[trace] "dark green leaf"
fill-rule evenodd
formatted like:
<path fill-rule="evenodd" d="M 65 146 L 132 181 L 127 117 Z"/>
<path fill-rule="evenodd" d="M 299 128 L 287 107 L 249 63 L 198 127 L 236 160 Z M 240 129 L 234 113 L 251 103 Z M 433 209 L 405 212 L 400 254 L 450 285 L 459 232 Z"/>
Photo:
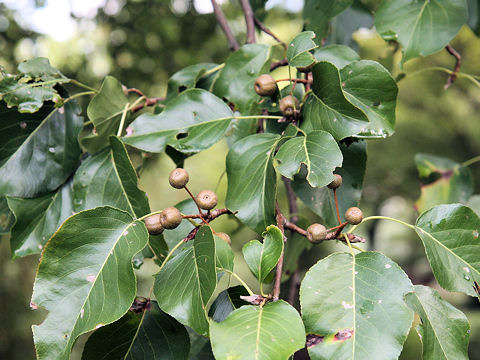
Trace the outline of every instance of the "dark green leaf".
<path fill-rule="evenodd" d="M 15 217 L 13 213 L 8 206 L 7 198 L 5 197 L 0 197 L 0 234 L 4 234 L 10 232 L 10 231 L 13 226 L 15 222 Z"/>
<path fill-rule="evenodd" d="M 297 34 L 288 46 L 286 55 L 289 65 L 293 67 L 306 67 L 310 65 L 315 62 L 315 58 L 310 51 L 318 47 L 318 45 L 311 39 L 315 39 L 315 33 L 312 31 L 307 31 Z"/>
<path fill-rule="evenodd" d="M 146 151 L 155 152 L 163 152 L 166 145 L 170 145 L 180 151 L 186 153 L 195 153 L 211 146 L 221 139 L 228 127 L 233 115 L 229 107 L 221 100 L 207 91 L 200 89 L 191 89 L 185 91 L 168 103 L 165 109 L 162 113 L 155 115 L 147 113 L 141 115 L 130 125 L 132 133 L 122 139 L 125 143 Z"/>
<path fill-rule="evenodd" d="M 54 88 L 56 84 L 70 81 L 64 77 L 58 70 L 52 67 L 47 58 L 36 58 L 20 63 L 18 67 L 19 75 L 4 75 L 0 82 L 0 100 L 4 100 L 9 108 L 14 107 L 18 107 L 18 111 L 22 113 L 33 113 L 39 110 L 42 106 L 44 102 L 51 101 L 56 102 L 62 98 Z"/>
<path fill-rule="evenodd" d="M 426 253 L 434 274 L 439 284 L 447 290 L 463 292 L 472 296 L 476 296 L 474 281 L 480 284 L 480 244 L 479 239 L 480 219 L 471 209 L 460 204 L 436 206 L 422 214 L 417 220 L 416 231 L 422 240 L 425 247 Z"/>
<path fill-rule="evenodd" d="M 362 28 L 371 29 L 373 26 L 374 19 L 370 11 L 366 10 L 363 4 L 366 1 L 361 1 L 355 0 L 351 6 L 335 17 L 330 22 L 330 32 L 325 41 L 330 44 L 341 44 L 349 46 L 355 49 L 359 48 L 358 43 L 353 38 L 353 36 L 358 29 Z M 371 5 L 379 2 L 375 0 L 373 1 L 368 1 Z"/>
<path fill-rule="evenodd" d="M 339 70 L 354 61 L 360 60 L 359 56 L 354 50 L 347 46 L 343 45 L 327 45 L 329 46 L 322 47 L 315 50 L 314 53 L 315 58 L 319 61 L 326 61 L 331 63 L 335 65 Z"/>
<path fill-rule="evenodd" d="M 468 9 L 468 18 L 467 23 L 477 36 L 480 34 L 480 1 L 478 0 L 469 0 L 467 1 Z"/>
<path fill-rule="evenodd" d="M 74 214 L 73 208 L 72 184 L 70 180 L 62 186 L 57 192 L 42 197 L 31 199 L 27 199 L 7 197 L 8 204 L 15 216 L 16 221 L 12 231 L 10 240 L 11 244 L 11 249 L 13 257 L 20 257 L 33 254 L 40 253 L 45 244 L 64 221 L 65 219 Z"/>
<path fill-rule="evenodd" d="M 337 192 L 340 214 L 344 214 L 347 209 L 354 206 L 358 206 L 362 191 L 363 180 L 366 167 L 366 146 L 365 141 L 355 142 L 348 146 L 340 142 L 340 148 L 343 155 L 343 166 L 334 172 L 342 176 L 342 185 Z M 322 218 L 325 226 L 332 227 L 338 224 L 333 191 L 325 187 L 319 188 L 314 188 L 309 185 L 306 179 L 306 171 L 301 171 L 299 175 L 295 176 L 292 186 L 298 196 L 308 207 Z"/>
<path fill-rule="evenodd" d="M 119 320 L 94 332 L 89 338 L 83 350 L 82 359 L 89 360 L 101 359 L 106 360 L 115 360 L 119 359 L 130 360 L 140 359 L 159 360 L 167 359 L 172 360 L 187 359 L 190 347 L 190 340 L 186 329 L 173 318 L 159 309 L 157 303 L 153 301 L 149 305 L 146 310 L 139 313 L 129 311 Z"/>
<path fill-rule="evenodd" d="M 443 359 L 468 360 L 468 353 L 467 355 L 470 327 L 468 321 L 464 314 L 439 296 L 438 292 L 431 288 L 420 285 L 415 285 L 415 292 L 406 295 L 406 301 L 409 307 L 417 313 L 421 317 L 421 322 L 416 329 L 423 345 L 423 360 L 439 360 Z"/>
<path fill-rule="evenodd" d="M 275 223 L 274 212 L 274 205 L 276 190 L 276 176 L 273 164 L 273 153 L 280 139 L 279 135 L 265 133 L 252 135 L 244 138 L 234 144 L 227 155 L 226 166 L 228 181 L 226 204 L 229 209 L 233 211 L 239 211 L 236 215 L 241 221 L 259 233 L 263 232 L 266 227 Z"/>
<path fill-rule="evenodd" d="M 303 17 L 305 21 L 305 28 L 308 30 L 313 30 L 316 34 L 319 41 L 327 35 L 328 31 L 328 25 L 329 19 L 339 14 L 352 4 L 353 0 L 338 0 L 334 1 L 328 0 L 306 0 L 303 11 Z"/>
<path fill-rule="evenodd" d="M 402 63 L 418 56 L 425 56 L 437 52 L 446 46 L 458 32 L 466 21 L 467 17 L 467 5 L 465 0 L 437 0 L 433 1 L 427 0 L 420 1 L 404 0 L 384 0 L 376 11 L 375 22 L 375 26 L 380 35 L 386 40 L 397 40 L 403 47 L 403 54 Z"/>
<path fill-rule="evenodd" d="M 237 359 L 274 360 L 286 360 L 297 350 L 305 346 L 305 331 L 298 312 L 286 302 L 280 300 L 275 302 L 269 302 L 262 307 L 249 305 L 240 308 L 232 312 L 224 321 L 219 323 L 214 321 L 210 323 L 211 340 L 213 352 L 217 360 Z"/>
<path fill-rule="evenodd" d="M 415 158 L 415 162 L 421 178 L 437 177 L 431 182 L 421 186 L 421 193 L 420 198 L 416 201 L 415 206 L 420 213 L 436 205 L 452 203 L 466 203 L 473 192 L 473 180 L 470 170 L 466 167 L 449 159 L 426 154 L 416 154 Z"/>
<path fill-rule="evenodd" d="M 216 266 L 233 272 L 234 262 L 234 255 L 232 249 L 228 243 L 222 238 L 214 235 L 215 244 L 216 260 Z"/>
<path fill-rule="evenodd" d="M 301 164 L 305 164 L 307 171 L 307 180 L 312 187 L 322 187 L 334 180 L 333 171 L 342 165 L 342 154 L 334 138 L 327 132 L 314 130 L 303 136 L 296 137 L 286 141 L 280 148 L 275 157 L 278 162 L 277 170 L 283 175 L 288 178 L 293 179 L 293 176 L 299 172 Z"/>
<path fill-rule="evenodd" d="M 215 321 L 220 322 L 224 321 L 227 316 L 236 309 L 229 295 L 228 290 L 223 290 L 218 296 L 212 304 L 209 310 L 209 316 Z"/>
<path fill-rule="evenodd" d="M 108 139 L 110 135 L 116 134 L 120 124 L 121 118 L 128 100 L 122 88 L 122 84 L 118 80 L 111 76 L 107 76 L 104 80 L 99 92 L 93 97 L 88 106 L 87 111 L 88 117 L 93 124 L 95 129 L 94 133 L 81 139 L 82 145 L 85 146 L 90 153 L 95 153 L 109 145 Z"/>
<path fill-rule="evenodd" d="M 187 89 L 194 88 L 199 80 L 205 73 L 207 71 L 217 66 L 217 64 L 211 63 L 199 63 L 187 67 L 179 71 L 172 75 L 168 81 L 167 90 L 166 103 L 174 98 L 179 94 Z"/>
<path fill-rule="evenodd" d="M 315 337 L 315 341 L 307 345 L 311 359 L 397 359 L 407 336 L 413 319 L 413 313 L 404 302 L 404 296 L 413 290 L 412 284 L 400 267 L 382 254 L 374 252 L 363 252 L 353 256 L 346 253 L 335 253 L 321 260 L 308 271 L 301 285 L 300 298 L 303 319 L 307 333 Z"/>
<path fill-rule="evenodd" d="M 270 47 L 263 44 L 247 44 L 229 56 L 224 67 L 220 72 L 213 86 L 213 93 L 219 97 L 227 100 L 235 105 L 235 109 L 244 114 L 248 114 L 252 106 L 259 98 L 254 89 L 254 83 L 256 78 L 261 74 L 269 71 L 270 59 Z"/>
<path fill-rule="evenodd" d="M 259 279 L 260 283 L 263 283 L 269 274 L 275 267 L 283 251 L 284 242 L 282 233 L 276 226 L 272 225 L 267 227 L 266 231 L 262 234 L 263 238 L 263 244 L 257 240 L 251 240 L 243 246 L 242 251 L 246 262 L 253 274 Z"/>
<path fill-rule="evenodd" d="M 169 314 L 185 325 L 189 326 L 201 335 L 208 336 L 208 319 L 206 306 L 216 287 L 215 246 L 212 232 L 208 226 L 203 226 L 196 235 L 193 246 L 189 247 L 169 261 L 156 276 L 154 289 L 154 293 L 161 309 Z"/>
<path fill-rule="evenodd" d="M 53 109 L 48 107 L 35 114 L 20 114 L 14 109 L 8 109 L 0 101 L 0 117 L 2 121 L 0 127 L 1 139 L 6 141 L 1 144 L 2 155 L 0 155 L 0 194 L 4 194 L 17 197 L 34 197 L 48 193 L 58 188 L 71 174 L 78 164 L 81 153 L 77 138 L 82 128 L 83 119 L 77 115 L 80 110 L 73 100 L 58 108 Z"/>
<path fill-rule="evenodd" d="M 38 359 L 68 359 L 73 344 L 78 336 L 82 334 L 117 320 L 126 313 L 133 301 L 136 293 L 136 283 L 132 265 L 132 257 L 146 246 L 148 233 L 143 223 L 132 218 L 128 213 L 109 207 L 100 207 L 79 213 L 68 219 L 49 241 L 44 249 L 35 282 L 32 303 L 48 310 L 49 314 L 42 324 L 33 326 L 34 340 Z"/>

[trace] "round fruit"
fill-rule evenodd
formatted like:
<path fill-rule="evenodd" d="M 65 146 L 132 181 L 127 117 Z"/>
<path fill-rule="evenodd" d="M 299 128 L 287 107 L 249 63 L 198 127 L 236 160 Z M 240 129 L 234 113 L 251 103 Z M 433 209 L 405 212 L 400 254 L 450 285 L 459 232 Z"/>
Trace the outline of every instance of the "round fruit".
<path fill-rule="evenodd" d="M 314 244 L 318 244 L 319 243 L 325 239 L 327 234 L 327 230 L 326 227 L 320 224 L 316 223 L 314 223 L 307 228 L 307 238 L 310 242 Z"/>
<path fill-rule="evenodd" d="M 154 214 L 144 219 L 145 224 L 149 233 L 149 234 L 154 235 L 160 234 L 164 231 L 164 227 L 162 225 L 160 221 L 160 214 Z"/>
<path fill-rule="evenodd" d="M 277 84 L 275 80 L 271 75 L 267 74 L 262 74 L 255 80 L 254 87 L 257 94 L 261 96 L 270 96 L 274 95 L 277 90 Z"/>
<path fill-rule="evenodd" d="M 288 95 L 281 99 L 280 102 L 279 106 L 282 113 L 286 116 L 290 116 L 294 115 L 295 109 L 297 109 L 299 105 L 298 99 L 290 95 Z"/>
<path fill-rule="evenodd" d="M 172 229 L 176 228 L 180 224 L 182 220 L 182 216 L 180 212 L 177 208 L 173 207 L 169 207 L 165 209 L 160 213 L 160 221 L 162 226 L 166 229 Z"/>
<path fill-rule="evenodd" d="M 313 65 L 315 65 L 315 63 L 313 63 L 309 65 L 304 67 L 297 67 L 297 70 L 300 72 L 304 73 L 308 73 L 312 71 Z"/>
<path fill-rule="evenodd" d="M 182 188 L 188 183 L 189 179 L 189 175 L 187 171 L 185 169 L 181 168 L 176 168 L 170 173 L 169 178 L 169 182 L 171 186 L 177 189 L 181 189 Z"/>
<path fill-rule="evenodd" d="M 216 206 L 218 202 L 218 198 L 214 191 L 207 190 L 203 190 L 197 195 L 196 199 L 197 203 L 201 209 L 207 210 L 211 210 L 212 209 Z"/>
<path fill-rule="evenodd" d="M 342 176 L 337 174 L 334 174 L 335 178 L 331 183 L 327 185 L 327 187 L 334 190 L 341 186 L 342 184 Z"/>
<path fill-rule="evenodd" d="M 223 232 L 218 232 L 220 233 L 216 233 L 217 236 L 221 238 L 229 245 L 231 245 L 231 239 L 229 235 Z"/>
<path fill-rule="evenodd" d="M 357 207 L 351 207 L 346 211 L 345 216 L 346 221 L 350 224 L 355 225 L 359 224 L 362 222 L 363 218 L 363 212 Z"/>

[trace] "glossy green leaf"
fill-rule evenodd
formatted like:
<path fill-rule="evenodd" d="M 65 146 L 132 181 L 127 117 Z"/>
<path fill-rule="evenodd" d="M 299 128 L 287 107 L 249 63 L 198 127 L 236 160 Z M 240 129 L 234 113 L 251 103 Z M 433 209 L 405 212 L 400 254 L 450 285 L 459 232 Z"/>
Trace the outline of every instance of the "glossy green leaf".
<path fill-rule="evenodd" d="M 322 47 L 315 50 L 313 54 L 318 61 L 326 61 L 331 63 L 335 65 L 339 70 L 354 61 L 360 60 L 360 57 L 354 50 L 347 46 L 343 45 L 327 45 L 329 46 Z"/>
<path fill-rule="evenodd" d="M 98 93 L 93 97 L 88 106 L 87 110 L 88 118 L 93 124 L 94 128 L 93 133 L 86 136 L 81 139 L 82 144 L 91 154 L 95 153 L 109 145 L 109 136 L 117 133 L 125 107 L 129 101 L 122 88 L 122 84 L 115 78 L 111 76 L 106 76 Z"/>
<path fill-rule="evenodd" d="M 237 359 L 274 360 L 286 360 L 297 350 L 305 346 L 305 330 L 298 312 L 286 302 L 280 300 L 275 302 L 269 302 L 262 307 L 249 305 L 244 306 L 232 312 L 224 321 L 219 323 L 212 321 L 210 325 L 210 332 L 213 352 L 217 360 Z"/>
<path fill-rule="evenodd" d="M 223 239 L 215 235 L 214 236 L 215 243 L 216 263 L 216 267 L 225 269 L 233 272 L 234 262 L 234 254 L 230 245 Z"/>
<path fill-rule="evenodd" d="M 186 153 L 194 153 L 205 149 L 216 143 L 224 135 L 233 116 L 232 111 L 223 101 L 207 91 L 200 89 L 191 89 L 185 91 L 168 103 L 164 111 L 156 115 L 148 113 L 142 114 L 130 124 L 131 134 L 122 138 L 125 143 L 146 151 L 155 152 L 163 152 L 166 145 L 170 145 L 180 151 Z"/>
<path fill-rule="evenodd" d="M 413 319 L 413 313 L 404 302 L 404 296 L 414 289 L 407 276 L 398 265 L 384 255 L 374 252 L 363 252 L 353 256 L 347 253 L 335 253 L 321 260 L 307 272 L 300 288 L 300 300 L 303 319 L 307 334 L 307 346 L 311 359 L 397 359 L 407 336 Z"/>
<path fill-rule="evenodd" d="M 167 314 L 161 311 L 156 302 L 152 301 L 146 310 L 137 313 L 130 311 L 117 321 L 94 332 L 89 338 L 83 350 L 82 359 L 89 360 L 115 360 L 119 359 L 130 360 L 141 359 L 158 360 L 163 359 L 176 360 L 187 359 L 190 347 L 190 340 L 185 327 Z"/>
<path fill-rule="evenodd" d="M 312 187 L 322 187 L 334 180 L 333 171 L 342 165 L 342 154 L 335 140 L 328 132 L 315 130 L 303 136 L 296 137 L 286 141 L 280 148 L 274 158 L 279 162 L 276 170 L 286 177 L 292 179 L 299 171 L 302 164 L 306 165 L 307 173 L 307 180 Z"/>
<path fill-rule="evenodd" d="M 186 67 L 172 75 L 168 81 L 167 86 L 167 90 L 166 103 L 174 98 L 179 94 L 187 89 L 194 88 L 199 80 L 205 73 L 207 71 L 217 66 L 217 64 L 211 63 L 199 63 Z"/>
<path fill-rule="evenodd" d="M 0 161 L 0 195 L 8 195 L 18 197 L 34 197 L 45 194 L 54 190 L 64 183 L 78 165 L 81 152 L 77 138 L 81 131 L 83 120 L 77 114 L 81 111 L 73 100 L 58 108 L 47 107 L 34 114 L 20 114 L 14 109 L 8 109 L 3 102 L 0 102 L 0 118 L 2 119 L 0 127 L 1 150 Z"/>
<path fill-rule="evenodd" d="M 270 61 L 270 47 L 263 44 L 248 44 L 243 46 L 238 50 L 230 55 L 226 62 L 224 67 L 220 72 L 213 86 L 213 93 L 219 97 L 228 101 L 235 105 L 235 109 L 244 114 L 248 113 L 253 105 L 259 98 L 254 89 L 254 83 L 256 78 L 261 74 L 269 71 Z"/>
<path fill-rule="evenodd" d="M 136 295 L 136 283 L 132 265 L 132 257 L 146 246 L 148 233 L 143 223 L 132 218 L 128 213 L 109 207 L 101 207 L 76 214 L 68 219 L 49 241 L 44 249 L 35 281 L 32 299 L 32 304 L 43 307 L 50 312 L 42 324 L 33 326 L 34 340 L 38 359 L 68 359 L 73 345 L 78 336 L 117 320 L 127 312 Z"/>
<path fill-rule="evenodd" d="M 311 39 L 315 39 L 315 33 L 312 31 L 305 31 L 295 36 L 288 46 L 287 51 L 286 57 L 288 62 L 290 66 L 295 67 L 306 67 L 310 65 L 315 62 L 315 58 L 310 51 L 311 51 L 319 46 Z"/>
<path fill-rule="evenodd" d="M 428 178 L 435 177 L 434 181 L 421 186 L 421 193 L 420 198 L 416 201 L 415 206 L 420 213 L 436 205 L 452 203 L 466 203 L 473 192 L 473 182 L 472 175 L 469 169 L 449 159 L 426 154 L 416 154 L 415 158 L 415 162 L 421 178 Z"/>
<path fill-rule="evenodd" d="M 87 209 L 93 208 L 99 206 L 109 205 L 128 212 L 133 216 L 140 217 L 150 212 L 148 201 L 146 194 L 137 187 L 137 176 L 128 156 L 128 154 L 124 146 L 115 135 L 110 138 L 111 147 L 96 154 L 84 161 L 75 174 L 73 186 L 74 192 L 74 210 L 78 212 Z"/>
<path fill-rule="evenodd" d="M 20 113 L 33 113 L 39 110 L 42 106 L 44 102 L 51 101 L 57 102 L 62 98 L 54 87 L 56 84 L 69 81 L 60 71 L 52 67 L 47 58 L 35 58 L 20 63 L 18 67 L 19 74 L 15 75 L 2 74 L 3 78 L 0 81 L 0 100 L 4 100 L 9 108 L 17 106 Z"/>
<path fill-rule="evenodd" d="M 466 0 L 437 0 L 433 1 L 427 0 L 418 1 L 406 0 L 384 0 L 376 11 L 375 20 L 375 26 L 380 35 L 386 40 L 396 40 L 403 46 L 403 63 L 418 56 L 425 56 L 437 52 L 446 46 L 458 32 L 466 21 L 467 17 L 467 7 Z"/>
<path fill-rule="evenodd" d="M 263 243 L 257 240 L 251 240 L 243 246 L 242 250 L 245 260 L 251 271 L 259 280 L 260 282 L 264 282 L 266 278 L 275 267 L 283 251 L 284 242 L 282 233 L 276 226 L 273 225 L 266 227 L 266 231 L 262 234 L 263 238 Z"/>
<path fill-rule="evenodd" d="M 311 30 L 315 32 L 319 41 L 327 35 L 328 31 L 328 23 L 330 19 L 343 11 L 353 3 L 353 0 L 338 0 L 334 1 L 328 0 L 306 0 L 304 5 L 303 16 L 305 23 L 305 27 L 307 30 Z"/>
<path fill-rule="evenodd" d="M 480 225 L 480 219 L 471 209 L 460 204 L 436 206 L 425 212 L 416 220 L 416 231 L 422 240 L 435 277 L 440 285 L 447 290 L 463 292 L 471 296 L 476 296 L 474 281 L 480 284 L 480 243 L 479 239 Z"/>
<path fill-rule="evenodd" d="M 392 134 L 395 121 L 395 111 L 397 91 L 396 83 L 386 69 L 375 61 L 362 60 L 353 62 L 347 65 L 339 72 L 335 66 L 328 62 L 320 62 L 313 67 L 313 73 L 314 81 L 312 86 L 313 94 L 307 98 L 303 111 L 304 121 L 301 127 L 307 132 L 314 130 L 324 130 L 330 132 L 336 140 L 355 135 L 368 138 L 382 138 Z"/>
<path fill-rule="evenodd" d="M 216 286 L 215 251 L 215 245 L 212 232 L 208 226 L 203 226 L 196 235 L 193 246 L 189 247 L 169 261 L 156 276 L 154 288 L 154 293 L 161 309 L 169 314 L 185 325 L 189 326 L 201 335 L 208 336 L 208 319 L 206 306 L 214 291 Z"/>
<path fill-rule="evenodd" d="M 227 316 L 236 309 L 229 295 L 228 290 L 223 290 L 217 297 L 210 307 L 209 312 L 209 316 L 215 321 L 219 322 L 224 321 Z"/>
<path fill-rule="evenodd" d="M 274 151 L 280 139 L 279 135 L 265 133 L 251 135 L 240 140 L 234 144 L 227 155 L 226 166 L 228 181 L 228 186 L 226 200 L 226 206 L 233 211 L 239 211 L 236 215 L 239 219 L 258 233 L 262 233 L 268 225 L 275 223 L 274 208 L 276 189 L 276 176 L 273 164 L 273 157 Z"/>
<path fill-rule="evenodd" d="M 72 184 L 70 180 L 62 186 L 59 190 L 54 193 L 42 197 L 31 199 L 26 199 L 11 197 L 7 197 L 8 205 L 14 214 L 16 219 L 15 224 L 12 229 L 10 241 L 10 245 L 13 257 L 20 257 L 38 253 L 42 251 L 44 245 L 65 220 L 70 216 L 74 214 L 73 208 Z"/>
<path fill-rule="evenodd" d="M 469 358 L 467 353 L 470 328 L 467 318 L 463 313 L 441 298 L 437 291 L 429 287 L 419 285 L 415 285 L 415 292 L 406 295 L 406 301 L 409 307 L 417 313 L 421 317 L 421 322 L 416 328 L 423 345 L 423 354 L 422 358 L 425 360 L 440 360 L 444 359 L 467 360 Z"/>

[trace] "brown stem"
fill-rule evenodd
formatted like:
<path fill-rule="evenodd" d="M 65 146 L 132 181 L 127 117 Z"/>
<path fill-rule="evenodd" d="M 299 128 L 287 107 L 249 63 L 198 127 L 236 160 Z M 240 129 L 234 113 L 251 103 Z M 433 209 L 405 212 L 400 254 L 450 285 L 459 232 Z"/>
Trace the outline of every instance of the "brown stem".
<path fill-rule="evenodd" d="M 283 267 L 283 260 L 284 254 L 282 250 L 282 253 L 277 264 L 275 275 L 274 285 L 273 292 L 273 300 L 275 301 L 279 299 L 281 282 Z M 281 212 L 278 203 L 276 203 L 275 206 L 276 215 L 276 219 L 277 225 L 281 232 L 283 236 L 284 243 L 286 242 L 286 238 L 284 234 L 284 224 L 287 222 L 284 216 Z"/>
<path fill-rule="evenodd" d="M 280 79 L 275 81 L 277 82 L 290 81 L 292 81 L 296 83 L 302 83 L 307 84 L 311 83 L 311 81 L 306 79 L 292 78 L 293 79 L 286 78 L 284 79 Z"/>
<path fill-rule="evenodd" d="M 192 199 L 196 205 L 199 212 L 199 218 L 203 218 L 203 213 L 198 203 L 197 202 L 196 198 L 194 196 L 187 187 L 188 186 L 184 186 L 184 188 Z"/>
<path fill-rule="evenodd" d="M 272 63 L 270 67 L 270 71 L 272 71 L 279 67 L 286 66 L 288 65 L 288 61 L 285 59 L 283 59 L 277 62 Z"/>
<path fill-rule="evenodd" d="M 325 240 L 335 240 L 346 241 L 341 234 L 341 230 L 349 223 L 344 223 L 337 227 L 335 227 L 338 231 L 334 231 L 327 233 Z M 306 237 L 307 231 L 296 225 L 286 220 L 283 227 L 293 231 L 294 231 L 301 235 Z M 359 236 L 352 234 L 347 234 L 348 237 L 351 243 L 365 242 L 365 239 Z"/>
<path fill-rule="evenodd" d="M 139 104 L 132 108 L 132 112 L 135 112 L 140 110 L 145 107 L 154 105 L 158 102 L 162 101 L 166 98 L 146 98 L 145 102 L 141 104 Z"/>
<path fill-rule="evenodd" d="M 296 199 L 296 195 L 291 185 L 291 180 L 287 178 L 282 176 L 282 179 L 284 183 L 287 195 L 289 207 L 290 221 L 291 223 L 296 224 L 298 221 L 298 209 Z"/>
<path fill-rule="evenodd" d="M 450 74 L 444 87 L 446 89 L 451 86 L 456 79 L 457 77 L 457 73 L 459 72 L 461 64 L 461 55 L 449 44 L 448 43 L 445 47 L 448 53 L 455 57 L 456 61 L 454 69 L 452 73 Z"/>
<path fill-rule="evenodd" d="M 200 214 L 190 215 L 186 215 L 182 217 L 184 218 L 200 218 L 206 224 L 207 224 L 216 218 L 222 215 L 227 214 L 232 214 L 234 213 L 224 207 L 223 209 L 217 209 L 210 211 L 210 213 L 205 216 L 200 216 Z M 190 240 L 194 239 L 201 226 L 198 226 L 193 229 L 190 232 L 184 239 L 184 242 L 188 242 Z"/>
<path fill-rule="evenodd" d="M 290 282 L 289 293 L 288 298 L 288 302 L 293 306 L 295 305 L 295 301 L 300 284 L 300 275 L 298 267 L 292 275 Z"/>
<path fill-rule="evenodd" d="M 249 0 L 239 0 L 241 6 L 243 11 L 246 23 L 246 42 L 247 44 L 251 44 L 256 43 L 255 32 L 255 17 L 252 9 Z"/>
<path fill-rule="evenodd" d="M 254 16 L 254 21 L 256 26 L 262 31 L 269 35 L 270 36 L 278 42 L 286 49 L 287 47 L 286 43 L 285 43 L 281 40 L 269 29 L 259 20 L 255 17 Z"/>
<path fill-rule="evenodd" d="M 223 12 L 220 7 L 215 0 L 211 0 L 215 15 L 218 23 L 225 34 L 228 42 L 229 48 L 230 50 L 235 51 L 239 49 L 239 45 L 229 25 Z"/>
<path fill-rule="evenodd" d="M 342 223 L 340 215 L 338 203 L 338 199 L 336 189 L 333 189 L 334 195 L 335 204 L 337 217 L 339 225 L 343 224 Z"/>
<path fill-rule="evenodd" d="M 131 92 L 138 94 L 140 96 L 144 96 L 143 92 L 141 90 L 134 88 L 128 88 L 127 91 L 129 93 L 133 93 Z"/>

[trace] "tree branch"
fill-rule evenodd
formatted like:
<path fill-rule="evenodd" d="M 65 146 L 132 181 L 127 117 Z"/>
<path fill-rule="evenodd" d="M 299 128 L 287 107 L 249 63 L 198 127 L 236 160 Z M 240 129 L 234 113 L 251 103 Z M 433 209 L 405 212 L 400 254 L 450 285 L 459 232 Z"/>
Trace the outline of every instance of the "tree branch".
<path fill-rule="evenodd" d="M 290 280 L 290 285 L 289 289 L 288 302 L 293 306 L 295 305 L 295 301 L 298 290 L 301 282 L 300 275 L 298 267 L 297 267 Z"/>
<path fill-rule="evenodd" d="M 225 34 L 229 45 L 229 49 L 232 51 L 235 51 L 239 49 L 239 45 L 230 27 L 229 26 L 225 16 L 221 8 L 217 3 L 216 0 L 211 0 L 215 15 L 218 23 Z"/>
<path fill-rule="evenodd" d="M 246 25 L 246 42 L 247 44 L 251 44 L 256 43 L 255 32 L 255 17 L 249 1 L 250 0 L 239 0 L 243 12 L 245 17 Z"/>
<path fill-rule="evenodd" d="M 457 77 L 457 73 L 459 72 L 461 64 L 461 55 L 449 44 L 447 44 L 446 49 L 448 53 L 455 57 L 456 61 L 454 69 L 452 73 L 450 74 L 444 87 L 446 89 L 450 87 L 456 79 Z"/>
<path fill-rule="evenodd" d="M 226 214 L 233 214 L 233 212 L 225 208 L 221 209 L 216 209 L 211 211 L 207 214 L 202 216 L 203 215 L 198 214 L 192 215 L 186 215 L 182 217 L 191 219 L 196 218 L 200 218 L 206 222 L 207 223 L 211 222 L 211 221 L 220 216 Z M 187 242 L 195 238 L 195 237 L 201 226 L 198 226 L 193 229 L 190 232 L 184 239 L 184 242 Z"/>
<path fill-rule="evenodd" d="M 285 59 L 283 59 L 277 62 L 272 63 L 270 67 L 270 71 L 272 71 L 279 67 L 283 66 L 287 66 L 288 65 L 288 61 Z"/>
<path fill-rule="evenodd" d="M 135 112 L 140 110 L 144 108 L 144 107 L 156 105 L 155 104 L 158 102 L 165 100 L 165 98 L 146 98 L 144 103 L 136 105 L 136 106 L 132 108 L 132 112 Z M 136 92 L 135 90 L 134 92 Z"/>
<path fill-rule="evenodd" d="M 284 183 L 287 195 L 289 207 L 290 221 L 291 223 L 296 224 L 298 220 L 298 209 L 296 199 L 296 195 L 291 185 L 291 180 L 287 178 L 282 176 L 282 179 Z"/>
<path fill-rule="evenodd" d="M 283 269 L 283 262 L 284 254 L 282 250 L 282 253 L 277 264 L 275 275 L 274 285 L 273 292 L 273 301 L 279 300 L 281 281 Z M 284 234 L 284 224 L 287 222 L 284 216 L 281 212 L 277 202 L 275 205 L 276 217 L 277 225 L 281 232 L 283 237 L 284 243 L 286 242 L 286 238 Z"/>
<path fill-rule="evenodd" d="M 254 16 L 254 21 L 256 26 L 262 31 L 269 35 L 270 36 L 282 45 L 285 49 L 287 48 L 287 44 L 285 43 L 281 40 L 269 29 L 259 20 L 255 17 Z"/>

